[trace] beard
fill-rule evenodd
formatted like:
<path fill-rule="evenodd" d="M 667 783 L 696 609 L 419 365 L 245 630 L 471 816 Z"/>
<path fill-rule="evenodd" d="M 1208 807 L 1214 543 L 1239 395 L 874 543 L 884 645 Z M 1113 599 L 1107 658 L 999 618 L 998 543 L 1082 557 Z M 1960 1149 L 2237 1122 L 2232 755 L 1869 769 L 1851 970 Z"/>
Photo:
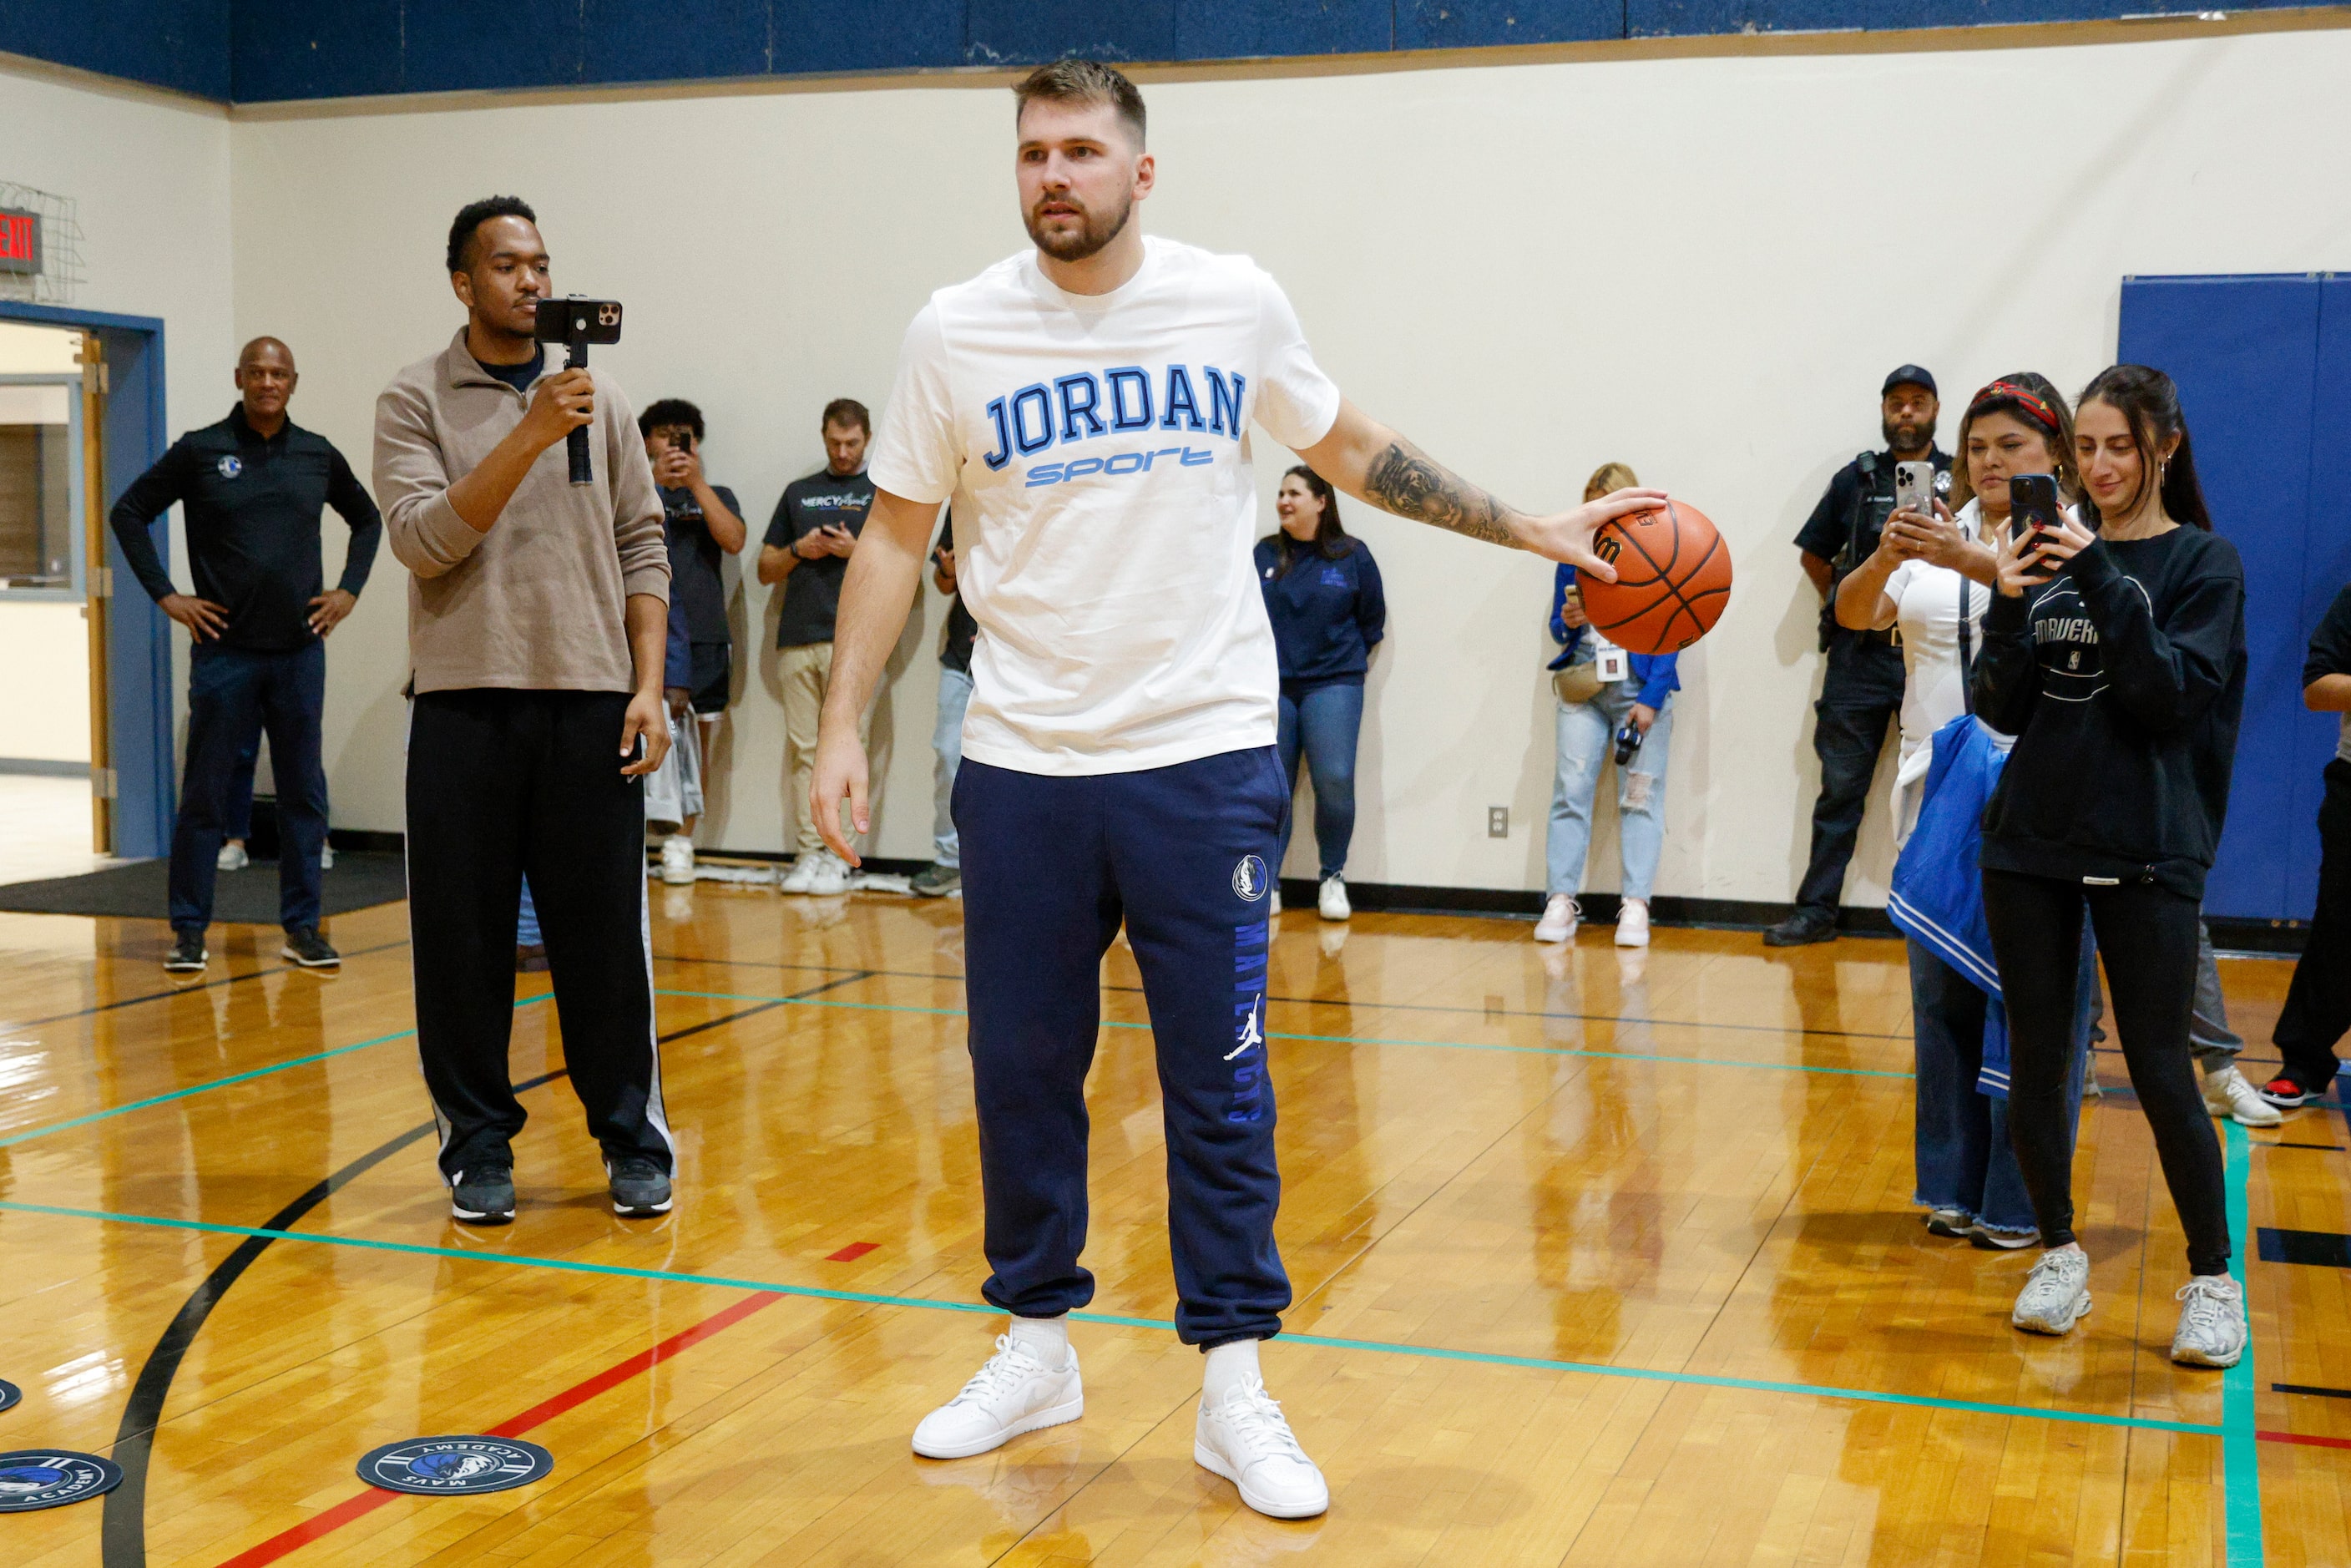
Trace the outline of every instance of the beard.
<path fill-rule="evenodd" d="M 1924 450 L 1931 444 L 1933 426 L 1919 423 L 1897 422 L 1881 419 L 1882 436 L 1889 449 L 1898 451 Z"/>
<path fill-rule="evenodd" d="M 1071 195 L 1064 194 L 1056 200 L 1077 208 L 1081 221 L 1077 230 L 1048 231 L 1033 209 L 1023 214 L 1029 235 L 1039 249 L 1060 262 L 1081 261 L 1096 255 L 1122 233 L 1132 216 L 1133 196 L 1131 192 L 1123 193 L 1114 214 L 1098 213 Z"/>

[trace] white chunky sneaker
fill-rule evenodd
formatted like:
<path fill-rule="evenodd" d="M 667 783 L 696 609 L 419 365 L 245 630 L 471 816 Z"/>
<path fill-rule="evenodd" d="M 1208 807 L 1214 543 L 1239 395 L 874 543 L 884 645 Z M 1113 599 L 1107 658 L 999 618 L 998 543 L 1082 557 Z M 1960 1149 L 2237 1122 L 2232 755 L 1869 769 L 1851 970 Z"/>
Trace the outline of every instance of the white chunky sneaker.
<path fill-rule="evenodd" d="M 1325 921 L 1343 922 L 1351 919 L 1352 910 L 1343 876 L 1338 873 L 1334 873 L 1322 881 L 1318 900 L 1318 915 Z"/>
<path fill-rule="evenodd" d="M 997 1352 L 951 1401 L 928 1414 L 914 1430 L 912 1446 L 915 1454 L 933 1458 L 962 1458 L 991 1451 L 1017 1435 L 1077 1420 L 1082 1415 L 1083 1400 L 1078 1356 L 1073 1347 L 1066 1350 L 1067 1363 L 1058 1370 L 1046 1365 L 1029 1345 L 1017 1343 L 1008 1333 L 996 1339 Z"/>
<path fill-rule="evenodd" d="M 2076 1244 L 2044 1251 L 2033 1266 L 2011 1312 L 2011 1325 L 2029 1332 L 2054 1335 L 2064 1335 L 2090 1310 L 2092 1302 L 2088 1288 L 2089 1259 Z"/>
<path fill-rule="evenodd" d="M 322 843 L 320 851 L 320 868 L 322 872 L 332 868 L 334 864 L 334 853 L 331 843 Z"/>
<path fill-rule="evenodd" d="M 1535 941 L 1548 943 L 1573 942 L 1581 916 L 1580 907 L 1569 894 L 1552 894 L 1547 902 L 1542 915 L 1534 927 L 1533 936 Z"/>
<path fill-rule="evenodd" d="M 2280 1111 L 2266 1101 L 2233 1064 L 2204 1076 L 2201 1085 L 2206 1104 L 2214 1115 L 2232 1120 L 2241 1125 L 2265 1127 L 2280 1125 L 2283 1119 Z"/>
<path fill-rule="evenodd" d="M 1278 884 L 1270 891 L 1268 911 L 1269 918 L 1278 918 L 1282 913 L 1281 897 Z"/>
<path fill-rule="evenodd" d="M 216 856 L 216 869 L 224 873 L 246 868 L 250 863 L 246 845 L 241 841 L 225 841 Z"/>
<path fill-rule="evenodd" d="M 1651 943 L 1648 907 L 1646 900 L 1622 900 L 1614 942 L 1618 947 L 1646 947 Z"/>
<path fill-rule="evenodd" d="M 2169 1355 L 2173 1362 L 2186 1365 L 2227 1369 L 2236 1364 L 2243 1354 L 2248 1333 L 2241 1291 L 2233 1279 L 2226 1275 L 2194 1276 L 2176 1295 L 2184 1304 Z"/>
<path fill-rule="evenodd" d="M 1258 1378 L 1250 1377 L 1215 1403 L 1203 1394 L 1196 1420 L 1195 1458 L 1206 1469 L 1234 1482 L 1248 1507 L 1269 1517 L 1288 1519 L 1313 1517 L 1328 1511 L 1329 1496 L 1324 1478 L 1297 1441 L 1280 1408 Z"/>
<path fill-rule="evenodd" d="M 675 885 L 691 884 L 695 880 L 695 852 L 692 841 L 682 833 L 671 835 L 663 842 L 660 871 L 661 880 L 666 884 Z"/>
<path fill-rule="evenodd" d="M 829 896 L 848 892 L 851 873 L 848 863 L 828 849 L 819 852 L 819 862 L 813 871 L 809 892 L 813 895 Z"/>

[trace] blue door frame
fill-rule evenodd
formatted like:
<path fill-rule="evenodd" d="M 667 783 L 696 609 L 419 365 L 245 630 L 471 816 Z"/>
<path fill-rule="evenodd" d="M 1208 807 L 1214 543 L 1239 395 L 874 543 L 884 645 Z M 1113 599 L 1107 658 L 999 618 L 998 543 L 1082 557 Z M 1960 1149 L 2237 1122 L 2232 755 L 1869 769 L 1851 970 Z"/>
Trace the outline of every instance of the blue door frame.
<path fill-rule="evenodd" d="M 108 615 L 108 711 L 110 754 L 116 776 L 113 852 L 125 857 L 150 858 L 168 854 L 174 803 L 171 622 L 141 589 L 110 529 L 105 532 L 106 558 L 114 587 Z M 109 507 L 168 446 L 164 384 L 164 322 L 158 319 L 0 300 L 0 319 L 80 329 L 99 338 L 109 381 L 103 402 L 104 475 L 88 476 Z M 168 531 L 158 549 L 169 559 Z"/>

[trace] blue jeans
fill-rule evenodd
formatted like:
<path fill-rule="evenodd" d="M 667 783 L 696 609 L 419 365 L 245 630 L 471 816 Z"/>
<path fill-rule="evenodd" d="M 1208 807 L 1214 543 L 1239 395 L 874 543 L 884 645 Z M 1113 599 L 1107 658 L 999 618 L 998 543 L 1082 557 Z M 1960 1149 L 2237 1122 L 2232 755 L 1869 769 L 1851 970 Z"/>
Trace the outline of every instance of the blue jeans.
<path fill-rule="evenodd" d="M 1916 1082 L 1914 1201 L 1929 1208 L 1955 1210 L 1990 1229 L 2025 1233 L 2037 1228 L 2030 1197 L 2009 1136 L 2007 1102 L 1978 1092 L 1987 994 L 1919 943 L 1908 941 L 1914 1017 Z M 2074 1034 L 2075 1070 L 2068 1074 L 2068 1127 L 2078 1128 L 2093 1006 L 2099 996 L 2094 951 L 2085 943 Z"/>
<path fill-rule="evenodd" d="M 1278 750 L 1293 800 L 1301 755 L 1311 775 L 1315 802 L 1314 824 L 1321 880 L 1343 873 L 1355 820 L 1354 766 L 1364 705 L 1364 684 L 1360 675 L 1319 682 L 1285 681 L 1281 685 L 1279 705 Z M 1274 867 L 1278 875 L 1292 830 L 1291 813 L 1285 810 Z"/>
<path fill-rule="evenodd" d="M 238 805 L 231 797 L 241 768 L 249 794 L 251 769 L 242 758 L 265 731 L 268 737 L 277 792 L 281 922 L 288 931 L 315 928 L 320 915 L 320 852 L 327 835 L 327 796 L 319 747 L 325 672 L 324 644 L 315 642 L 298 650 L 271 653 L 200 644 L 192 654 L 186 765 L 172 840 L 169 883 L 169 917 L 175 931 L 200 930 L 211 924 L 217 855 Z"/>
<path fill-rule="evenodd" d="M 518 946 L 543 947 L 544 939 L 528 882 L 526 877 L 521 883 L 517 918 L 517 943 Z"/>
<path fill-rule="evenodd" d="M 1547 894 L 1574 894 L 1583 885 L 1601 768 L 1613 758 L 1614 736 L 1625 725 L 1640 690 L 1635 683 L 1624 681 L 1605 685 L 1587 703 L 1556 705 L 1557 769 L 1547 840 Z M 1643 744 L 1618 777 L 1619 831 L 1622 862 L 1621 897 L 1646 902 L 1651 897 L 1664 835 L 1664 808 L 1673 715 L 1673 701 L 1669 695 Z"/>
<path fill-rule="evenodd" d="M 935 768 L 935 862 L 943 868 L 959 869 L 959 839 L 952 810 L 953 789 L 961 760 L 963 724 L 975 684 L 967 672 L 941 667 L 937 697 L 937 714 L 932 743 L 936 758 Z"/>

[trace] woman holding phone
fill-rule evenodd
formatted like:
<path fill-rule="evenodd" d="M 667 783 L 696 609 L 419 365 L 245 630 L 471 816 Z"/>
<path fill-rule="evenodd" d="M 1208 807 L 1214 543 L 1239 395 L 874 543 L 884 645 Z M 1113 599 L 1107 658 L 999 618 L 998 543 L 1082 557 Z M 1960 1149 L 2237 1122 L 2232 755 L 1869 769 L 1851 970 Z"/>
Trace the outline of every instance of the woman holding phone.
<path fill-rule="evenodd" d="M 2008 1011 L 2011 1053 L 2010 1129 L 2044 1247 L 2011 1314 L 2017 1328 L 2062 1335 L 2090 1309 L 2089 1260 L 2074 1239 L 2066 1097 L 2076 957 L 2085 913 L 2105 963 L 2119 1042 L 2187 1239 L 2190 1275 L 2170 1357 L 2182 1364 L 2225 1368 L 2241 1358 L 2247 1333 L 2241 1291 L 2228 1271 L 2231 1250 L 2220 1150 L 2198 1087 L 2189 1048 L 2200 900 L 2221 829 L 2246 677 L 2243 572 L 2236 550 L 2212 531 L 2175 385 L 2160 371 L 2122 364 L 2101 373 L 2082 394 L 2075 415 L 2075 459 L 2085 490 L 2080 519 L 2039 517 L 1999 540 L 1998 582 L 1971 686 L 1979 716 L 2018 738 L 1984 818 L 1980 859 L 1986 915 Z"/>
<path fill-rule="evenodd" d="M 1957 515 L 1937 501 L 1932 517 L 1907 508 L 1891 515 L 1876 552 L 1842 580 L 1834 608 L 1840 625 L 1861 631 L 1899 626 L 1906 674 L 1895 797 L 1896 846 L 1904 845 L 1917 821 L 1935 733 L 1970 709 L 1966 687 L 1997 575 L 1996 549 L 2011 520 L 2011 480 L 2040 476 L 2053 492 L 2076 493 L 2071 415 L 2055 387 L 2038 374 L 2020 371 L 1996 380 L 1974 394 L 1959 425 L 1951 497 Z M 1925 943 L 1907 941 L 1916 1050 L 1915 1195 L 1929 1231 L 1987 1249 L 2018 1249 L 2038 1239 L 2032 1208 L 2008 1134 L 2007 1103 L 1980 1092 L 1989 994 Z M 2068 1132 L 2077 1124 L 2088 1013 L 2078 1002 L 2073 1014 L 2066 1102 Z M 2095 994 L 2095 973 L 2085 947 L 2077 977 L 2086 969 L 2086 996 Z"/>

